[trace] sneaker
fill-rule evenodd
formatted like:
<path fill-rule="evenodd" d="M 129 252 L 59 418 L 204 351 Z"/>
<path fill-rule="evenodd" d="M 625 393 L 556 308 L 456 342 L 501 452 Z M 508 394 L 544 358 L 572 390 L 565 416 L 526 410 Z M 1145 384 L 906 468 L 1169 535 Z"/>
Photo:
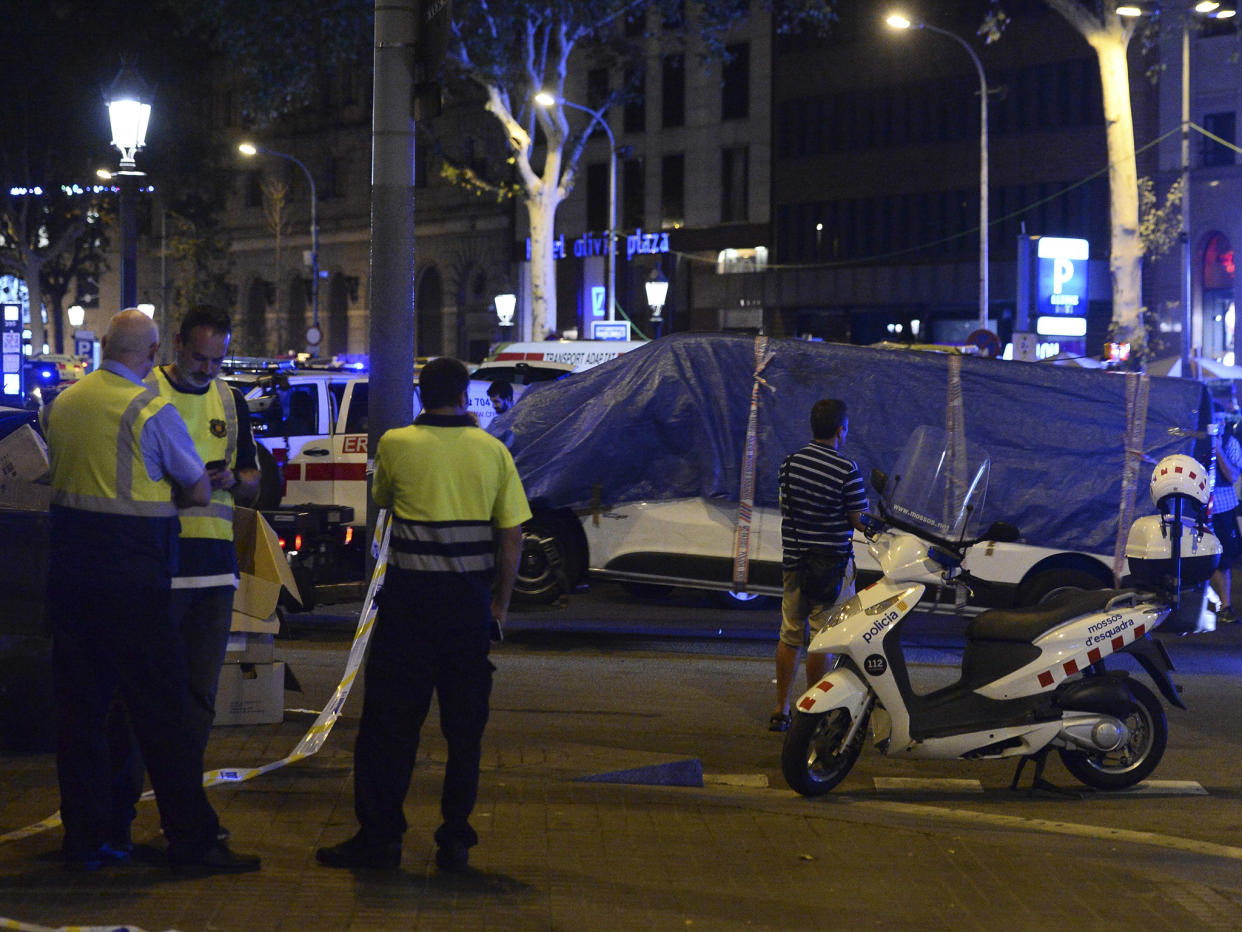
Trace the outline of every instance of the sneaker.
<path fill-rule="evenodd" d="M 389 870 L 399 869 L 402 851 L 401 841 L 381 842 L 373 842 L 367 839 L 360 832 L 351 838 L 334 846 L 318 848 L 316 858 L 321 865 L 336 868 L 363 868 Z"/>
<path fill-rule="evenodd" d="M 451 842 L 438 847 L 435 858 L 437 867 L 443 872 L 458 873 L 468 869 L 469 851 L 469 846 L 461 842 Z"/>
<path fill-rule="evenodd" d="M 80 853 L 66 853 L 64 861 L 65 870 L 73 872 L 94 872 L 108 866 L 126 863 L 130 858 L 132 850 L 132 845 L 125 847 L 115 846 L 105 843 L 93 851 Z"/>
<path fill-rule="evenodd" d="M 169 859 L 171 869 L 176 873 L 200 875 L 245 873 L 260 870 L 262 860 L 257 856 L 233 852 L 223 841 L 216 841 L 197 857 L 186 859 L 174 856 Z"/>
<path fill-rule="evenodd" d="M 1218 610 L 1216 614 L 1216 622 L 1225 624 L 1230 623 L 1234 623 L 1238 621 L 1238 617 L 1229 605 Z"/>

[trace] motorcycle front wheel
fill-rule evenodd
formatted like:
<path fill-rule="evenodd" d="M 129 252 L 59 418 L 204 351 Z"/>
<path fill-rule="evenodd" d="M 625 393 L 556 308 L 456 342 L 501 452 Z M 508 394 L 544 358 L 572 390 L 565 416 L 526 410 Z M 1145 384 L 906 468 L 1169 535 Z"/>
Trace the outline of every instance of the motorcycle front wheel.
<path fill-rule="evenodd" d="M 1150 775 L 1162 758 L 1167 742 L 1167 723 L 1164 710 L 1157 698 L 1143 685 L 1131 679 L 1126 683 L 1135 701 L 1122 720 L 1130 733 L 1128 740 L 1116 751 L 1095 753 L 1075 750 L 1059 750 L 1061 758 L 1068 771 L 1083 784 L 1102 790 L 1123 789 L 1137 784 Z"/>
<path fill-rule="evenodd" d="M 865 740 L 870 709 L 866 708 L 862 715 L 862 722 L 847 746 L 844 741 L 851 730 L 852 718 L 845 709 L 834 709 L 827 712 L 812 714 L 796 711 L 782 749 L 782 772 L 789 786 L 803 796 L 819 796 L 829 792 L 844 779 L 858 758 Z"/>

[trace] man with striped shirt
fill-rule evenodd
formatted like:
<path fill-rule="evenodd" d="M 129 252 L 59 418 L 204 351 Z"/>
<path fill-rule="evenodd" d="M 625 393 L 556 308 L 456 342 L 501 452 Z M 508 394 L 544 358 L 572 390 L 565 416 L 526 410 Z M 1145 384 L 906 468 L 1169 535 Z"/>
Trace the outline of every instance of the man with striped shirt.
<path fill-rule="evenodd" d="M 812 441 L 785 459 L 780 469 L 779 488 L 782 519 L 783 570 L 782 621 L 776 655 L 777 703 L 769 722 L 770 731 L 786 731 L 790 723 L 791 689 L 796 675 L 801 650 L 822 627 L 834 606 L 853 596 L 855 570 L 852 558 L 852 530 L 863 529 L 861 517 L 868 507 L 865 489 L 856 463 L 839 453 L 848 432 L 848 419 L 845 401 L 825 398 L 813 405 L 810 417 Z M 836 603 L 813 602 L 799 590 L 798 573 L 804 554 L 810 548 L 836 550 L 847 562 L 843 584 Z M 828 671 L 829 654 L 808 654 L 806 664 L 808 689 Z"/>
<path fill-rule="evenodd" d="M 478 428 L 468 412 L 468 373 L 462 362 L 442 356 L 429 362 L 418 379 L 423 411 L 412 425 L 386 432 L 378 443 L 372 492 L 375 502 L 394 514 L 387 569 L 366 670 L 364 704 L 355 750 L 355 811 L 361 828 L 352 839 L 317 851 L 318 862 L 331 867 L 397 869 L 406 825 L 402 809 L 417 755 L 420 731 L 435 690 L 448 753 L 441 799 L 442 824 L 435 833 L 437 866 L 444 871 L 464 871 L 477 835 L 468 820 L 477 796 L 482 736 L 488 716 L 493 667 L 488 659 L 492 622 L 504 625 L 521 549 L 521 524 L 532 516 L 510 454 L 501 442 Z"/>

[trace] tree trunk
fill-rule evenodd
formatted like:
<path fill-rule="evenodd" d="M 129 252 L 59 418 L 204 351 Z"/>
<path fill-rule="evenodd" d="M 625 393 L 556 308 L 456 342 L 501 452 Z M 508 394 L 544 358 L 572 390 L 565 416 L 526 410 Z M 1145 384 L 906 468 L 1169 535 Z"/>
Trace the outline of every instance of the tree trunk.
<path fill-rule="evenodd" d="M 556 188 L 552 186 L 525 200 L 529 218 L 531 245 L 530 271 L 531 289 L 531 339 L 543 340 L 548 332 L 557 330 L 557 303 L 555 247 L 555 216 L 558 203 Z"/>
<path fill-rule="evenodd" d="M 1102 30 L 1087 37 L 1099 60 L 1109 161 L 1111 241 L 1110 269 L 1113 297 L 1113 330 L 1116 341 L 1131 343 L 1133 349 L 1141 350 L 1145 342 L 1145 332 L 1142 317 L 1141 274 L 1142 246 L 1139 235 L 1139 205 L 1137 172 L 1126 48 L 1129 35 L 1120 28 Z"/>

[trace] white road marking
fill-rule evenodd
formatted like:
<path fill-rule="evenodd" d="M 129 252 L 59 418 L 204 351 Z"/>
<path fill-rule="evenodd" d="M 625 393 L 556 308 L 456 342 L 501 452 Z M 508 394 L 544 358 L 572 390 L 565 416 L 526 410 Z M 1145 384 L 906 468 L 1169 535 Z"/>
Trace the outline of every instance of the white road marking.
<path fill-rule="evenodd" d="M 1196 781 L 1162 780 L 1148 780 L 1127 789 L 1110 791 L 1110 795 L 1169 796 L 1204 796 L 1209 795 L 1207 790 Z"/>
<path fill-rule="evenodd" d="M 702 778 L 705 786 L 712 785 L 767 789 L 770 783 L 766 774 L 710 774 L 705 773 Z"/>
<path fill-rule="evenodd" d="M 975 779 L 929 778 L 876 777 L 874 783 L 876 790 L 883 792 L 954 792 L 983 793 L 982 783 Z"/>

